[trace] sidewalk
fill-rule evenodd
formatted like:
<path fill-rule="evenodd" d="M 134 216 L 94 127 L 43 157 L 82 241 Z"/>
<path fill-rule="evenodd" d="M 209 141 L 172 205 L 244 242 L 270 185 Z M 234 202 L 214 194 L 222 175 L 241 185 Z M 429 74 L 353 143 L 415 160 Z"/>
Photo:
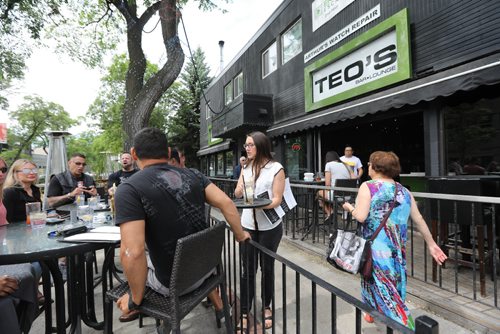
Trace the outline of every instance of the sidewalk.
<path fill-rule="evenodd" d="M 454 294 L 437 289 L 432 290 L 425 283 L 411 280 L 408 287 L 409 294 L 407 302 L 413 316 L 426 315 L 439 322 L 439 334 L 492 333 L 500 333 L 500 311 L 488 309 L 478 303 L 472 303 L 464 298 L 456 297 Z M 278 250 L 278 254 L 304 268 L 315 275 L 340 288 L 355 297 L 359 299 L 359 278 L 343 272 L 336 270 L 325 262 L 322 255 L 323 250 L 296 240 L 292 240 L 285 236 Z M 182 323 L 182 332 L 191 334 L 224 333 L 224 327 L 217 329 L 213 310 L 199 305 L 193 312 L 186 317 Z M 115 308 L 113 312 L 114 323 L 113 328 L 115 334 L 144 333 L 156 333 L 153 319 L 145 317 L 143 329 L 138 327 L 138 321 L 123 323 L 118 322 L 119 310 Z M 339 301 L 338 320 L 338 333 L 349 334 L 354 332 L 353 324 L 354 312 L 347 304 Z M 310 317 L 310 308 L 306 301 L 310 299 L 310 283 L 305 281 L 300 284 L 307 288 L 301 289 L 301 306 L 301 313 L 306 319 Z M 385 333 L 385 327 L 377 328 L 377 323 L 371 324 L 364 323 L 362 332 L 368 334 Z M 328 306 L 330 302 L 329 294 L 318 289 L 317 308 L 321 310 L 322 304 Z M 287 315 L 288 331 L 295 326 L 294 320 L 294 303 L 288 303 Z M 276 305 L 275 321 L 276 333 L 284 333 L 280 319 L 282 312 L 281 305 Z M 30 333 L 44 333 L 44 317 L 42 314 L 35 322 Z M 98 320 L 103 320 L 100 291 L 97 287 L 96 292 L 96 307 Z M 321 324 L 328 324 L 331 319 L 323 318 L 318 318 L 318 333 L 325 333 L 325 328 Z M 103 333 L 92 329 L 82 323 L 82 333 Z M 294 284 L 294 272 L 290 271 L 286 273 L 289 286 Z M 281 289 L 281 280 L 276 280 L 276 290 Z M 301 327 L 301 333 L 309 333 L 310 329 Z M 102 252 L 98 252 L 98 262 L 102 263 Z M 219 218 L 218 211 L 212 214 Z M 282 274 L 280 269 L 277 273 Z"/>

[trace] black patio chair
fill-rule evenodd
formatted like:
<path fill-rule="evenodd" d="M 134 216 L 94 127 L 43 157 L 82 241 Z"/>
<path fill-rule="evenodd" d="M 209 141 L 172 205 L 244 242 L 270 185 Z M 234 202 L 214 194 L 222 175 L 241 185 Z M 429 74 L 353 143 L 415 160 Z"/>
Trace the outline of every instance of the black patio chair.
<path fill-rule="evenodd" d="M 170 294 L 165 296 L 147 288 L 142 304 L 138 308 L 140 312 L 156 319 L 158 324 L 162 319 L 168 327 L 172 328 L 172 333 L 180 333 L 180 321 L 218 286 L 224 306 L 224 314 L 227 334 L 233 332 L 229 306 L 221 259 L 222 248 L 224 243 L 225 223 L 220 223 L 202 231 L 192 234 L 178 240 L 175 253 L 169 289 Z M 126 282 L 114 288 L 106 293 L 105 317 L 105 333 L 112 333 L 113 314 L 113 307 L 112 303 L 130 290 L 127 282 Z M 206 279 L 200 287 L 193 291 L 183 295 L 179 294 L 192 286 L 211 271 L 215 271 L 213 275 Z"/>

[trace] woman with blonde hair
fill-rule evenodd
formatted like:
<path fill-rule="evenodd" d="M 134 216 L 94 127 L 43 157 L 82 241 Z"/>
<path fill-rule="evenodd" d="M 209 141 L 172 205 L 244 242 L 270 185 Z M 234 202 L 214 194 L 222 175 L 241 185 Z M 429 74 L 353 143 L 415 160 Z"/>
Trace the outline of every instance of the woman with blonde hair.
<path fill-rule="evenodd" d="M 36 185 L 38 178 L 38 169 L 35 163 L 26 159 L 19 159 L 13 163 L 7 175 L 3 189 L 3 203 L 7 211 L 7 221 L 11 223 L 22 222 L 26 222 L 26 203 L 35 202 L 41 202 L 41 195 L 40 190 Z M 32 265 L 35 272 L 36 283 L 40 280 L 42 272 L 41 265 L 37 262 L 33 262 Z M 44 301 L 44 296 L 38 291 L 38 300 L 41 305 Z"/>
<path fill-rule="evenodd" d="M 26 221 L 26 213 L 25 204 L 33 202 L 41 202 L 41 195 L 40 190 L 36 185 L 38 178 L 38 168 L 32 161 L 25 159 L 19 159 L 14 162 L 11 167 L 4 183 L 3 194 L 3 203 L 7 210 L 7 219 L 10 223 Z"/>

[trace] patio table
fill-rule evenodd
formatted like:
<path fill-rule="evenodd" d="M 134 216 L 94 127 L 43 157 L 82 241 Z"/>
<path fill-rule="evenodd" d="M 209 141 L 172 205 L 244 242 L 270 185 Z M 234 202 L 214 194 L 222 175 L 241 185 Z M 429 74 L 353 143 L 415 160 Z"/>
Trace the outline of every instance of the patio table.
<path fill-rule="evenodd" d="M 95 329 L 103 329 L 103 323 L 96 322 L 93 301 L 93 284 L 85 283 L 85 274 L 92 275 L 91 265 L 89 273 L 88 266 L 83 265 L 85 254 L 104 248 L 107 254 L 111 254 L 117 243 L 92 243 L 88 242 L 76 243 L 59 242 L 63 237 L 49 237 L 48 233 L 56 229 L 55 225 L 48 225 L 34 230 L 23 222 L 0 227 L 0 265 L 5 264 L 27 263 L 39 261 L 42 265 L 43 270 L 44 294 L 46 298 L 45 307 L 46 333 L 53 333 L 52 321 L 50 274 L 52 276 L 55 292 L 56 325 L 55 332 L 60 333 L 66 333 L 64 282 L 58 266 L 58 259 L 62 257 L 68 257 L 68 273 L 67 282 L 69 324 L 71 324 L 70 333 L 81 333 L 81 320 Z M 103 281 L 103 296 L 107 286 L 105 276 L 108 269 L 103 265 L 102 273 Z M 104 262 L 109 264 L 110 260 Z M 85 266 L 88 270 L 84 272 Z M 88 290 L 92 287 L 92 291 Z"/>

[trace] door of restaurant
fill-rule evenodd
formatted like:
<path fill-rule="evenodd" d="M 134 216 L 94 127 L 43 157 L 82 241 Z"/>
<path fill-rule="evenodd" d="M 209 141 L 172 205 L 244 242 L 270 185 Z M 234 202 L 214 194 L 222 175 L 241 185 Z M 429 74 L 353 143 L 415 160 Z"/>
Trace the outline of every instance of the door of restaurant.
<path fill-rule="evenodd" d="M 425 172 L 424 136 L 423 115 L 422 111 L 400 116 L 396 116 L 389 114 L 382 118 L 382 114 L 371 115 L 361 118 L 357 118 L 341 123 L 337 123 L 324 128 L 321 132 L 321 148 L 323 163 L 326 152 L 334 149 L 341 157 L 344 153 L 345 144 L 353 147 L 354 151 L 354 155 L 361 159 L 365 171 L 363 179 L 367 180 L 367 174 L 366 170 L 367 162 L 371 153 L 378 150 L 393 151 L 399 156 L 402 169 L 402 173 L 419 172 Z"/>

